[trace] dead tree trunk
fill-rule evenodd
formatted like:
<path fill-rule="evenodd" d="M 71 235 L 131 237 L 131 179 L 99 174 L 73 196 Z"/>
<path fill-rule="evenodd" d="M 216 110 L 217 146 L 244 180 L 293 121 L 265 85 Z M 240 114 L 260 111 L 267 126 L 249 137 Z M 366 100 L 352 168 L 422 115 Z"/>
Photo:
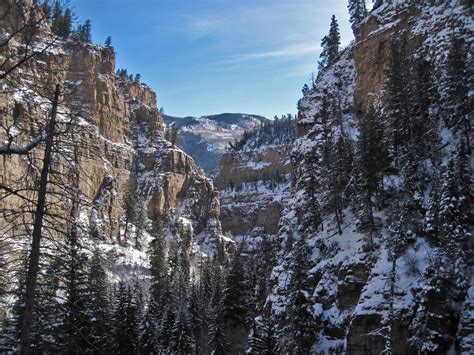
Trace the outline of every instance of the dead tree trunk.
<path fill-rule="evenodd" d="M 60 85 L 57 84 L 55 90 L 50 120 L 48 126 L 48 136 L 46 143 L 38 191 L 36 210 L 34 218 L 34 226 L 32 234 L 32 240 L 27 273 L 25 301 L 25 307 L 20 339 L 20 354 L 28 354 L 30 349 L 31 337 L 31 330 L 33 319 L 33 313 L 35 298 L 37 279 L 39 270 L 40 248 L 43 226 L 43 222 L 45 213 L 47 189 L 49 173 L 51 163 L 52 149 L 54 138 L 57 110 L 60 92 Z"/>

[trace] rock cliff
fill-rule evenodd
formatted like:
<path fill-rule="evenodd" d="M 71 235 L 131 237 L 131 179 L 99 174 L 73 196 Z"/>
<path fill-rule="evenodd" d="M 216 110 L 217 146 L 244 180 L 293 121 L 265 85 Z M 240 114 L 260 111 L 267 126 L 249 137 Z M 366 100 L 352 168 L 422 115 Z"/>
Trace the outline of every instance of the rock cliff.
<path fill-rule="evenodd" d="M 433 292 L 431 301 L 438 304 L 431 309 L 432 317 L 423 325 L 414 322 L 423 310 L 419 301 L 429 289 L 430 265 L 437 248 L 421 236 L 391 265 L 389 252 L 391 235 L 388 229 L 391 208 L 380 208 L 374 216 L 377 233 L 369 236 L 360 226 L 358 218 L 354 213 L 361 201 L 356 201 L 354 208 L 343 209 L 340 231 L 337 226 L 337 217 L 331 212 L 333 207 L 327 204 L 327 192 L 315 192 L 320 181 L 311 184 L 311 176 L 322 172 L 310 170 L 318 166 L 321 156 L 317 153 L 324 136 L 325 100 L 330 97 L 335 103 L 337 120 L 333 127 L 336 137 L 343 136 L 356 147 L 359 136 L 358 116 L 367 111 L 372 104 L 384 106 L 384 91 L 393 48 L 404 42 L 410 56 L 421 56 L 434 65 L 433 76 L 441 82 L 447 52 L 453 35 L 463 38 L 469 49 L 472 44 L 473 34 L 473 20 L 470 8 L 457 1 L 437 2 L 379 1 L 365 19 L 354 27 L 355 41 L 342 51 L 338 60 L 320 71 L 316 84 L 300 101 L 297 125 L 298 136 L 292 152 L 293 194 L 286 207 L 280 222 L 281 251 L 279 265 L 274 269 L 275 287 L 270 297 L 277 317 L 284 317 L 288 301 L 288 280 L 291 276 L 292 250 L 296 242 L 302 238 L 310 245 L 312 251 L 309 281 L 309 297 L 313 303 L 315 353 L 377 354 L 389 350 L 394 354 L 406 354 L 415 352 L 414 334 L 421 329 L 434 329 L 437 334 L 423 340 L 426 353 L 447 353 L 450 349 L 467 355 L 472 349 L 472 313 L 468 315 L 472 300 L 472 262 L 465 270 L 468 283 L 461 283 L 461 297 L 453 296 L 454 312 L 446 306 L 446 291 Z M 454 150 L 457 139 L 444 131 L 443 141 L 446 157 Z M 321 205 L 322 222 L 316 227 L 317 217 L 310 216 L 310 202 Z M 386 189 L 398 189 L 401 177 L 397 175 L 384 180 Z M 396 285 L 391 295 L 389 290 L 390 278 L 393 273 Z M 281 322 L 285 325 L 290 321 L 284 318 Z"/>
<path fill-rule="evenodd" d="M 109 245 L 129 243 L 123 240 L 124 216 L 124 200 L 131 175 L 136 174 L 136 192 L 145 203 L 148 217 L 162 219 L 170 238 L 179 238 L 181 228 L 191 228 L 193 236 L 200 236 L 191 242 L 196 246 L 189 251 L 199 252 L 197 241 L 205 244 L 206 253 L 216 253 L 223 250 L 220 222 L 219 195 L 213 184 L 195 164 L 193 159 L 164 138 L 162 117 L 157 107 L 157 96 L 147 85 L 123 79 L 115 74 L 115 54 L 113 49 L 69 40 L 54 40 L 49 22 L 42 22 L 42 27 L 34 43 L 38 55 L 13 72 L 9 78 L 1 83 L 0 102 L 3 128 L 14 122 L 16 112 L 22 112 L 21 135 L 15 137 L 14 145 L 27 142 L 31 134 L 41 131 L 50 116 L 52 91 L 55 84 L 59 84 L 62 92 L 58 114 L 59 125 L 74 122 L 74 140 L 68 149 L 76 151 L 77 178 L 78 188 L 84 198 L 80 212 L 81 218 L 91 232 L 91 237 Z M 31 166 L 24 157 L 3 155 L 0 171 L 0 182 L 5 186 L 11 186 L 22 178 L 31 176 Z M 11 11 L 0 22 L 1 31 L 6 34 L 14 30 L 15 23 L 21 24 L 21 14 Z M 21 50 L 23 44 L 15 38 L 0 53 L 1 59 Z M 13 196 L 3 197 L 2 203 L 14 209 L 20 206 L 21 200 Z M 7 141 L 7 132 L 2 130 L 1 141 Z M 1 4 L 3 12 L 11 4 L 7 1 Z M 42 146 L 31 154 L 40 157 Z M 146 258 L 144 254 L 141 261 L 146 264 Z M 169 228 L 179 223 L 180 228 Z M 32 126 L 31 132 L 23 128 Z"/>
<path fill-rule="evenodd" d="M 217 174 L 214 180 L 216 187 L 220 190 L 221 200 L 221 219 L 224 232 L 228 232 L 240 239 L 245 238 L 248 243 L 253 243 L 255 237 L 265 235 L 275 235 L 278 231 L 279 222 L 283 207 L 290 195 L 290 175 L 291 169 L 290 156 L 291 144 L 295 135 L 294 126 L 294 121 L 285 118 L 279 121 L 265 123 L 261 127 L 247 133 L 242 140 L 222 156 Z"/>

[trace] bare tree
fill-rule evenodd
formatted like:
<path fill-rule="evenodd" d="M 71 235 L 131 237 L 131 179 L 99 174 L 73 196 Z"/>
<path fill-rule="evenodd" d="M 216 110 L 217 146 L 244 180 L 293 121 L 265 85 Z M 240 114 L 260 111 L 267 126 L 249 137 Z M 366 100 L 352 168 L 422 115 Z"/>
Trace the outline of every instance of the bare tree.
<path fill-rule="evenodd" d="M 29 4 L 27 2 L 11 0 L 5 0 L 0 5 L 0 27 L 3 33 L 0 37 L 0 84 L 8 83 L 10 87 L 14 86 L 17 81 L 14 74 L 20 69 L 31 65 L 32 61 L 44 54 L 49 50 L 57 43 L 58 37 L 52 34 L 45 39 L 40 37 L 42 31 L 47 25 L 49 20 L 47 14 L 39 10 L 39 7 L 33 3 Z M 18 154 L 23 155 L 32 150 L 48 139 L 47 134 L 39 134 L 29 139 L 31 140 L 23 145 L 17 145 L 16 141 L 21 136 L 16 128 L 18 122 L 14 120 L 8 124 L 2 120 L 1 125 L 6 137 L 7 144 L 0 147 L 0 155 L 11 154 Z"/>

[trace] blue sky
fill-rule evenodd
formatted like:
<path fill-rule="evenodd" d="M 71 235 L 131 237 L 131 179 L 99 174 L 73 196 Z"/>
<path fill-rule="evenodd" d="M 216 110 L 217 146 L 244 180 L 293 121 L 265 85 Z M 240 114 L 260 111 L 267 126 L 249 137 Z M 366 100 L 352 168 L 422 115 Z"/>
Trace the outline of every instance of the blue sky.
<path fill-rule="evenodd" d="M 191 115 L 196 116 L 226 112 L 237 112 L 259 114 L 269 117 L 289 113 L 296 113 L 296 102 L 300 98 L 302 85 L 309 80 L 312 70 L 316 70 L 321 38 L 327 34 L 331 15 L 335 13 L 340 26 L 343 45 L 347 45 L 352 39 L 346 6 L 348 0 L 122 0 L 71 0 L 71 4 L 79 20 L 92 20 L 93 40 L 101 44 L 109 34 L 117 53 L 117 66 L 135 74 L 139 72 L 142 78 L 158 95 L 158 105 L 163 107 L 167 114 L 179 116 Z"/>

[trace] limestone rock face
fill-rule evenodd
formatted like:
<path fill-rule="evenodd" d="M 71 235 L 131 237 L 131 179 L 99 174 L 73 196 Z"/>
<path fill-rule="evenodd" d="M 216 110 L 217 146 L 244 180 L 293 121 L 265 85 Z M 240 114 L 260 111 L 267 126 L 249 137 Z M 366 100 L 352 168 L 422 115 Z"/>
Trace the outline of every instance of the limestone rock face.
<path fill-rule="evenodd" d="M 289 159 L 289 146 L 272 146 L 255 150 L 231 152 L 224 154 L 221 160 L 218 174 L 215 179 L 215 183 L 221 194 L 221 219 L 223 231 L 228 232 L 235 236 L 267 234 L 275 235 L 278 231 L 279 222 L 284 203 L 290 194 L 289 184 L 291 165 Z"/>
<path fill-rule="evenodd" d="M 195 164 L 192 158 L 163 138 L 163 119 L 157 107 L 157 95 L 146 85 L 127 80 L 123 81 L 115 75 L 115 54 L 113 49 L 67 41 L 59 41 L 42 54 L 36 61 L 31 61 L 14 73 L 16 84 L 10 87 L 1 86 L 0 107 L 9 114 L 2 116 L 2 120 L 12 120 L 14 105 L 25 112 L 23 125 L 41 128 L 46 124 L 51 107 L 41 96 L 51 97 L 52 89 L 56 83 L 60 83 L 63 93 L 60 104 L 58 120 L 64 122 L 74 119 L 74 145 L 78 150 L 75 164 L 79 167 L 79 189 L 85 199 L 80 214 L 88 225 L 93 237 L 114 241 L 119 240 L 124 217 L 124 198 L 132 171 L 136 172 L 137 192 L 146 203 L 149 218 L 160 218 L 166 223 L 172 224 L 184 218 L 192 228 L 193 235 L 206 234 L 212 228 L 212 238 L 218 243 L 221 237 L 219 195 L 213 184 Z M 2 166 L 0 170 L 0 182 L 7 185 L 17 178 L 31 174 L 26 163 L 20 156 L 1 156 Z M 51 36 L 49 25 L 45 24 L 37 40 L 39 45 L 47 43 Z M 0 60 L 8 53 L 15 51 L 20 44 L 12 40 L 9 48 L 0 54 Z M 15 18 L 0 21 L 0 31 L 8 30 Z M 27 142 L 32 132 L 26 132 L 17 139 L 18 143 Z M 12 196 L 5 202 L 14 208 L 20 202 Z M 42 146 L 33 153 L 40 158 Z M 33 90 L 36 86 L 43 89 Z"/>

